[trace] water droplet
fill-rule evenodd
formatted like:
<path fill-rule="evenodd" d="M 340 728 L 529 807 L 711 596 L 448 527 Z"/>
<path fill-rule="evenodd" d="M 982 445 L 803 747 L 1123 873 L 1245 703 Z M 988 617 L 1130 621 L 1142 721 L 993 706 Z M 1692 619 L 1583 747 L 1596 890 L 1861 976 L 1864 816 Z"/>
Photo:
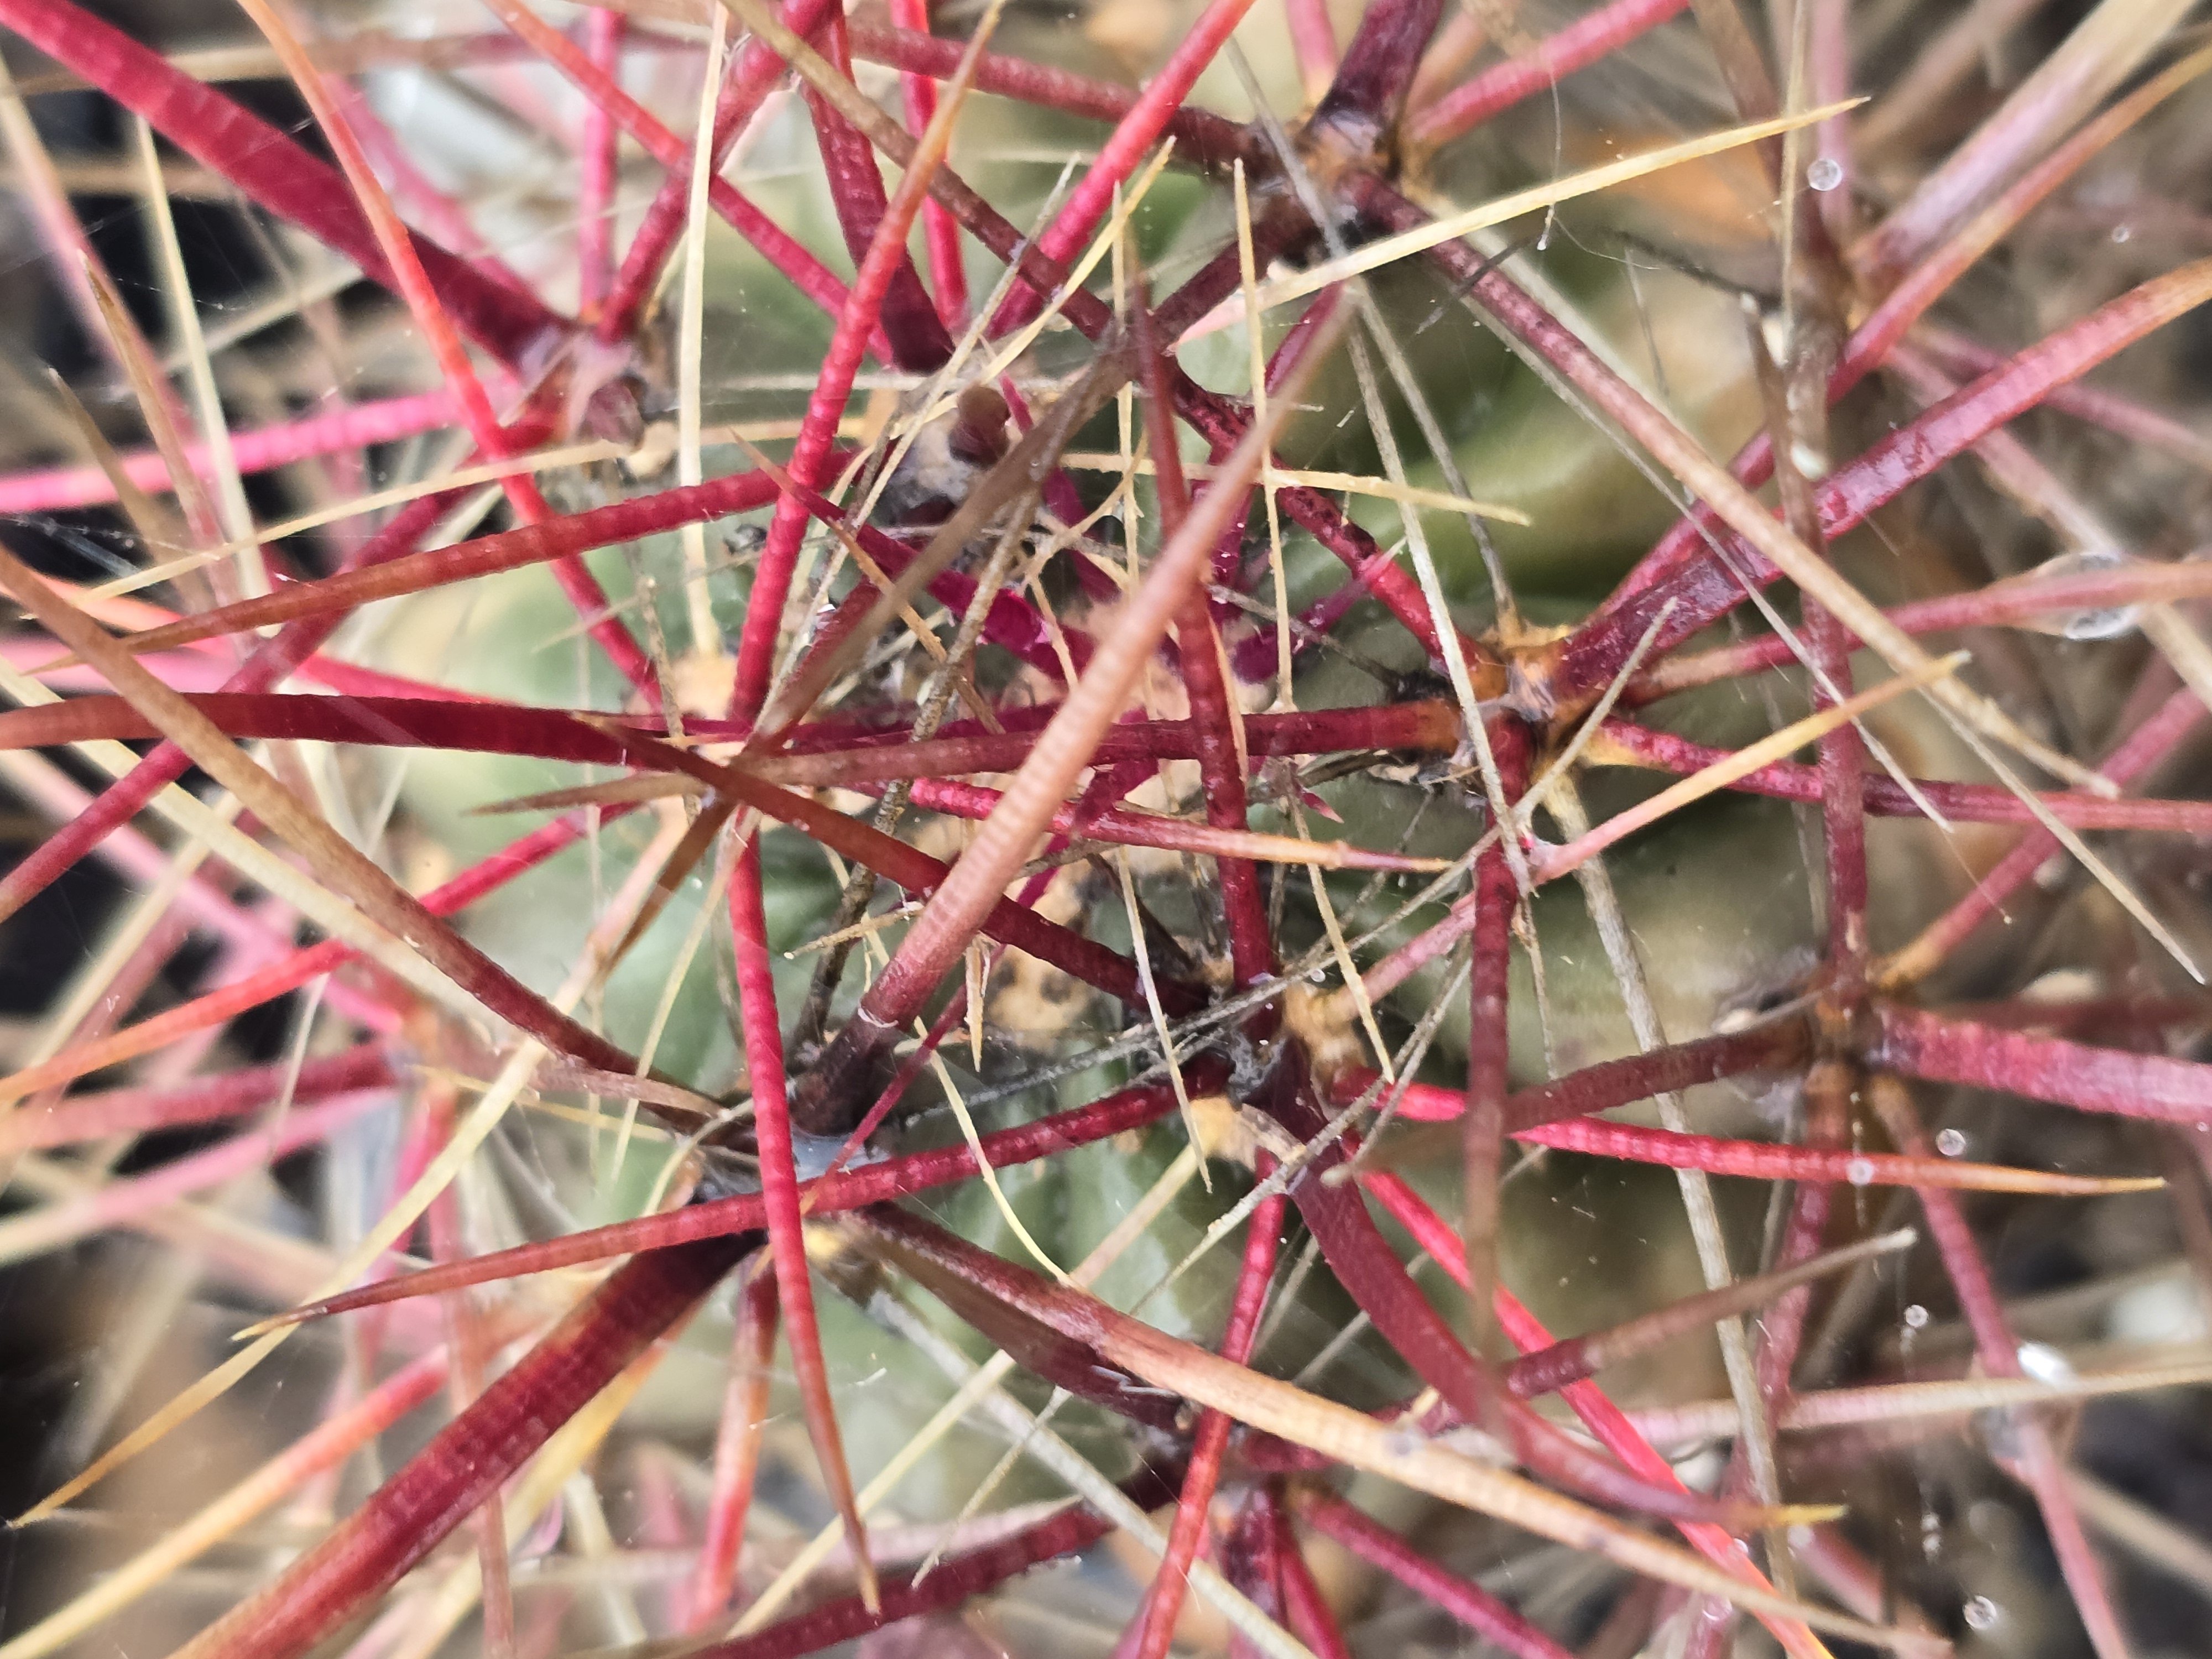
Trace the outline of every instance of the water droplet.
<path fill-rule="evenodd" d="M 1864 1187 L 1871 1184 L 1875 1176 L 1875 1166 L 1869 1158 L 1855 1158 L 1847 1162 L 1845 1168 L 1845 1179 L 1853 1187 Z"/>
<path fill-rule="evenodd" d="M 1842 165 L 1833 158 L 1823 156 L 1813 161 L 1807 170 L 1807 183 L 1814 191 L 1824 193 L 1833 191 L 1843 182 L 1844 173 Z"/>
<path fill-rule="evenodd" d="M 1958 1158 L 1966 1151 L 1967 1140 L 1964 1133 L 1956 1128 L 1947 1127 L 1939 1132 L 1936 1139 L 1936 1148 L 1940 1154 L 1947 1158 Z"/>
<path fill-rule="evenodd" d="M 2111 240 L 2116 244 L 2126 244 L 2131 238 L 2132 233 L 2130 228 L 2125 224 L 2115 225 L 2111 232 Z"/>
<path fill-rule="evenodd" d="M 2077 1381 L 2077 1374 L 2067 1358 L 2056 1348 L 2040 1342 L 2029 1342 L 2021 1345 L 2016 1352 L 2019 1364 L 2028 1377 L 2047 1386 L 2064 1386 Z"/>
<path fill-rule="evenodd" d="M 1963 1618 L 1969 1627 L 1978 1632 L 1990 1630 L 1998 1623 L 2002 1614 L 1996 1605 L 1986 1596 L 1976 1595 L 1967 1601 L 1963 1609 Z"/>
<path fill-rule="evenodd" d="M 2046 611 L 2017 619 L 2013 626 L 2076 641 L 2101 641 L 2132 633 L 2138 624 L 2139 605 L 2124 605 Z M 2025 583 L 2112 574 L 2136 562 L 2126 555 L 2110 548 L 2091 548 L 2059 555 L 2013 580 Z M 1990 591 L 1997 591 L 2008 585 L 2002 583 Z"/>
<path fill-rule="evenodd" d="M 1916 1331 L 1925 1328 L 1929 1322 L 1930 1315 L 1924 1306 L 1915 1304 L 1907 1306 L 1903 1312 L 1904 1323 L 1910 1328 Z"/>

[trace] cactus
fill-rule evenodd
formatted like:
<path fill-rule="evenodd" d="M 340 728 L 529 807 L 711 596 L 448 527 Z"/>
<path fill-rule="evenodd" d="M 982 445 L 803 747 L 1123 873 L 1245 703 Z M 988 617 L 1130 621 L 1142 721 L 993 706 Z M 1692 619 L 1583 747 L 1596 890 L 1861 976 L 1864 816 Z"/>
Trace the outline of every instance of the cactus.
<path fill-rule="evenodd" d="M 0 764 L 28 820 L 0 895 L 18 987 L 0 1130 L 19 1209 L 0 1223 L 16 1305 L 37 1304 L 0 1656 L 392 1654 L 1243 1653 L 2153 1655 L 2212 1586 L 2187 1487 L 2212 1260 L 2202 763 L 2206 405 L 2199 387 L 2204 47 L 2176 0 L 2105 0 L 2055 20 L 2024 6 L 1111 0 L 1070 9 L 754 0 L 358 9 L 283 0 L 113 21 L 69 0 L 0 0 L 14 83 L 0 111 L 24 228 L 0 581 L 10 599 Z"/>

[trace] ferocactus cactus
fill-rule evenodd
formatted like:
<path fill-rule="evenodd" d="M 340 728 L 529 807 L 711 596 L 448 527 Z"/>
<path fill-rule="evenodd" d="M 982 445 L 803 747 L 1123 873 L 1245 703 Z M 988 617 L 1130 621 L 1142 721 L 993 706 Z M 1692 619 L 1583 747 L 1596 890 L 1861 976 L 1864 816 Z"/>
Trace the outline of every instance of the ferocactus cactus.
<path fill-rule="evenodd" d="M 670 1655 L 1392 1652 L 2126 1654 L 2188 1650 L 2208 1272 L 2202 760 L 2206 428 L 2201 381 L 2206 51 L 2176 0 L 2031 7 L 1106 0 L 1072 9 L 702 0 L 569 9 L 241 0 L 242 15 L 0 0 L 12 89 L 0 110 L 27 256 L 11 274 L 4 775 L 27 820 L 0 892 L 16 988 L 6 1080 L 11 1306 L 40 1310 L 11 1357 L 23 1451 L 1 1653 Z"/>

